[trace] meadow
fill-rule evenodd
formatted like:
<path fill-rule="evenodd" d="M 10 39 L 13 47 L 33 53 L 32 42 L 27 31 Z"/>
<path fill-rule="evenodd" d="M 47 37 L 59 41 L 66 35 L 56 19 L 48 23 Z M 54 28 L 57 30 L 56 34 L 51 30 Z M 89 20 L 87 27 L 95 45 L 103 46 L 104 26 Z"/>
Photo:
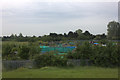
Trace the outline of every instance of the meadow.
<path fill-rule="evenodd" d="M 88 66 L 81 66 L 79 67 L 43 67 L 39 69 L 32 69 L 24 68 L 20 68 L 16 70 L 4 72 L 2 74 L 3 78 L 118 78 L 118 68 L 104 68 L 100 67 Z"/>

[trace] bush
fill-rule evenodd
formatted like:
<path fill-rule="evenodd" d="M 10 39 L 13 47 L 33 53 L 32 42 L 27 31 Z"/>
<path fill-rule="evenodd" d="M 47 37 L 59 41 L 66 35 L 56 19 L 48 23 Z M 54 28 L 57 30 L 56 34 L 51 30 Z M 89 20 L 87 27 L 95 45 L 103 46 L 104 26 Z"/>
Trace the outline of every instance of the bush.
<path fill-rule="evenodd" d="M 79 59 L 89 59 L 91 54 L 92 54 L 93 49 L 92 51 L 92 45 L 87 42 L 83 42 L 85 43 L 82 45 L 78 45 L 75 51 L 76 53 L 76 57 L 74 58 Z"/>
<path fill-rule="evenodd" d="M 27 44 L 29 43 L 27 42 L 3 42 L 2 47 L 2 58 L 7 60 L 11 60 L 26 59 L 31 59 L 29 58 L 33 59 L 33 58 L 36 54 L 40 54 L 41 49 L 40 48 L 38 43 L 37 42 L 35 43 L 30 44 L 32 43 Z"/>
<path fill-rule="evenodd" d="M 12 46 L 9 44 L 3 44 L 2 47 L 2 56 L 4 57 L 9 55 L 12 49 Z"/>
<path fill-rule="evenodd" d="M 2 57 L 3 59 L 16 60 L 17 59 L 17 55 L 15 55 L 15 53 L 18 49 L 17 45 L 14 43 L 3 43 L 2 46 Z"/>
<path fill-rule="evenodd" d="M 67 64 L 67 59 L 66 58 L 62 58 L 58 55 L 54 55 L 49 53 L 48 54 L 36 55 L 35 58 L 34 63 L 35 61 L 36 67 L 41 68 L 39 67 L 52 66 L 66 66 Z"/>
<path fill-rule="evenodd" d="M 21 59 L 29 59 L 29 55 L 30 57 L 29 53 L 30 49 L 27 45 L 22 45 L 20 48 L 19 54 L 18 54 Z"/>
<path fill-rule="evenodd" d="M 36 46 L 31 46 L 29 52 L 30 57 L 32 60 L 34 56 L 38 54 L 40 54 L 41 50 L 40 47 Z"/>
<path fill-rule="evenodd" d="M 81 45 L 78 45 L 74 53 L 68 53 L 67 58 L 70 59 L 76 59 L 89 60 L 90 62 L 91 63 L 96 66 L 109 67 L 116 67 L 118 66 L 118 62 L 120 57 L 119 53 L 120 51 L 119 46 L 113 44 L 113 42 L 107 42 L 107 46 L 95 45 L 91 45 L 90 43 L 86 42 Z M 84 66 L 84 61 L 83 64 Z"/>
<path fill-rule="evenodd" d="M 106 47 L 104 46 L 93 46 L 94 53 L 92 54 L 90 59 L 94 64 L 94 65 L 98 66 L 107 67 L 117 67 L 118 63 L 118 59 L 119 57 L 118 52 L 118 48 L 115 44 L 114 46 L 110 41 L 109 44 L 108 42 Z"/>

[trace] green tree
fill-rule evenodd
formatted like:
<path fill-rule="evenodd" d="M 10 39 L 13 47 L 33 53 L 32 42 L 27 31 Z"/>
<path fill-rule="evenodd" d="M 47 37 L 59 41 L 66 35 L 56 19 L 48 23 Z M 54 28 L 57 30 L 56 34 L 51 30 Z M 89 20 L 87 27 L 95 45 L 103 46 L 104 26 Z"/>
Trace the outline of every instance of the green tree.
<path fill-rule="evenodd" d="M 10 38 L 14 38 L 15 36 L 13 33 L 10 37 Z"/>
<path fill-rule="evenodd" d="M 89 31 L 85 31 L 83 34 L 86 36 L 90 36 L 91 35 Z"/>
<path fill-rule="evenodd" d="M 33 46 L 33 44 L 30 48 L 29 53 L 31 58 L 33 59 L 34 56 L 38 54 L 40 54 L 41 50 L 39 46 Z"/>
<path fill-rule="evenodd" d="M 68 37 L 73 38 L 74 36 L 74 32 L 70 31 L 69 30 Z"/>
<path fill-rule="evenodd" d="M 29 59 L 29 55 L 30 57 L 29 53 L 30 49 L 27 45 L 22 45 L 20 48 L 19 53 L 19 57 L 22 59 Z"/>
<path fill-rule="evenodd" d="M 75 51 L 76 55 L 76 58 L 79 59 L 89 59 L 91 54 L 92 54 L 92 50 L 93 52 L 91 44 L 88 43 L 90 42 L 85 42 L 81 45 L 77 45 L 77 47 Z"/>
<path fill-rule="evenodd" d="M 8 54 L 9 56 L 12 49 L 12 46 L 9 44 L 2 44 L 2 54 L 3 58 L 6 57 L 8 57 Z"/>
<path fill-rule="evenodd" d="M 23 37 L 22 33 L 20 33 L 18 37 Z"/>
<path fill-rule="evenodd" d="M 108 29 L 107 28 L 108 33 L 107 38 L 110 39 L 120 39 L 120 24 L 118 22 L 112 21 L 108 23 L 110 24 L 107 25 Z"/>
<path fill-rule="evenodd" d="M 36 64 L 36 67 L 41 68 L 39 67 L 52 66 L 66 66 L 67 64 L 67 59 L 65 57 L 63 58 L 60 57 L 60 55 L 54 55 L 54 53 L 49 53 L 41 55 L 36 55 L 34 60 Z"/>
<path fill-rule="evenodd" d="M 80 29 L 79 29 L 75 31 L 79 36 L 82 34 L 82 30 Z"/>

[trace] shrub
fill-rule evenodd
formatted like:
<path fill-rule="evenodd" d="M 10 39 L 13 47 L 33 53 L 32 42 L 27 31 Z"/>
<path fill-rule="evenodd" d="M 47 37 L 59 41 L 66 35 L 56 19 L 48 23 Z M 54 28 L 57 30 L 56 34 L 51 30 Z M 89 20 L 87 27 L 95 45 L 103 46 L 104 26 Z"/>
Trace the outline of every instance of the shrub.
<path fill-rule="evenodd" d="M 89 59 L 90 55 L 91 55 L 93 50 L 92 49 L 91 43 L 90 45 L 88 42 L 84 42 L 84 44 L 82 45 L 77 46 L 76 51 L 75 49 L 76 55 L 76 59 Z"/>
<path fill-rule="evenodd" d="M 41 68 L 39 67 L 52 66 L 66 66 L 67 64 L 67 59 L 66 58 L 62 58 L 58 55 L 54 55 L 49 53 L 48 54 L 36 55 L 34 61 L 36 65 L 36 67 Z"/>
<path fill-rule="evenodd" d="M 40 47 L 36 46 L 31 46 L 29 52 L 30 57 L 32 60 L 34 56 L 38 54 L 40 54 L 41 50 Z"/>
<path fill-rule="evenodd" d="M 110 41 L 109 44 L 108 42 L 106 47 L 104 46 L 93 46 L 94 53 L 90 56 L 93 56 L 89 59 L 94 63 L 94 65 L 98 66 L 107 67 L 117 67 L 118 63 L 118 59 L 119 57 L 118 52 L 118 48 L 115 44 L 114 46 Z"/>
<path fill-rule="evenodd" d="M 22 45 L 20 48 L 19 53 L 20 54 L 18 54 L 21 59 L 29 59 L 29 55 L 30 57 L 29 53 L 30 49 L 27 45 Z"/>
<path fill-rule="evenodd" d="M 83 43 L 82 45 L 78 45 L 74 53 L 68 53 L 67 58 L 70 59 L 80 59 L 84 60 L 88 59 L 90 63 L 91 63 L 96 66 L 109 67 L 117 67 L 119 62 L 118 62 L 120 57 L 119 53 L 120 51 L 119 46 L 113 44 L 113 42 L 107 42 L 107 46 L 96 45 L 92 45 L 87 42 Z M 84 61 L 83 64 L 84 66 Z"/>
<path fill-rule="evenodd" d="M 15 53 L 18 49 L 17 45 L 14 43 L 3 43 L 2 46 L 2 57 L 3 59 L 16 60 L 17 59 L 17 55 L 15 55 Z"/>

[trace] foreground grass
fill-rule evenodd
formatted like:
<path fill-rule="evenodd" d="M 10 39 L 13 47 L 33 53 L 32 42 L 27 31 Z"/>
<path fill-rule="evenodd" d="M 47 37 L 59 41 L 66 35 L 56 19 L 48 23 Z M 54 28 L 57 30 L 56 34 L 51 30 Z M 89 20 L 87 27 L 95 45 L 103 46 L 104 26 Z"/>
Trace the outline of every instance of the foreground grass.
<path fill-rule="evenodd" d="M 117 78 L 118 76 L 118 69 L 116 68 L 108 68 L 92 67 L 79 67 L 69 68 L 65 68 L 49 67 L 45 67 L 38 69 L 34 69 L 20 68 L 16 70 L 13 71 L 3 72 L 3 78 Z"/>

